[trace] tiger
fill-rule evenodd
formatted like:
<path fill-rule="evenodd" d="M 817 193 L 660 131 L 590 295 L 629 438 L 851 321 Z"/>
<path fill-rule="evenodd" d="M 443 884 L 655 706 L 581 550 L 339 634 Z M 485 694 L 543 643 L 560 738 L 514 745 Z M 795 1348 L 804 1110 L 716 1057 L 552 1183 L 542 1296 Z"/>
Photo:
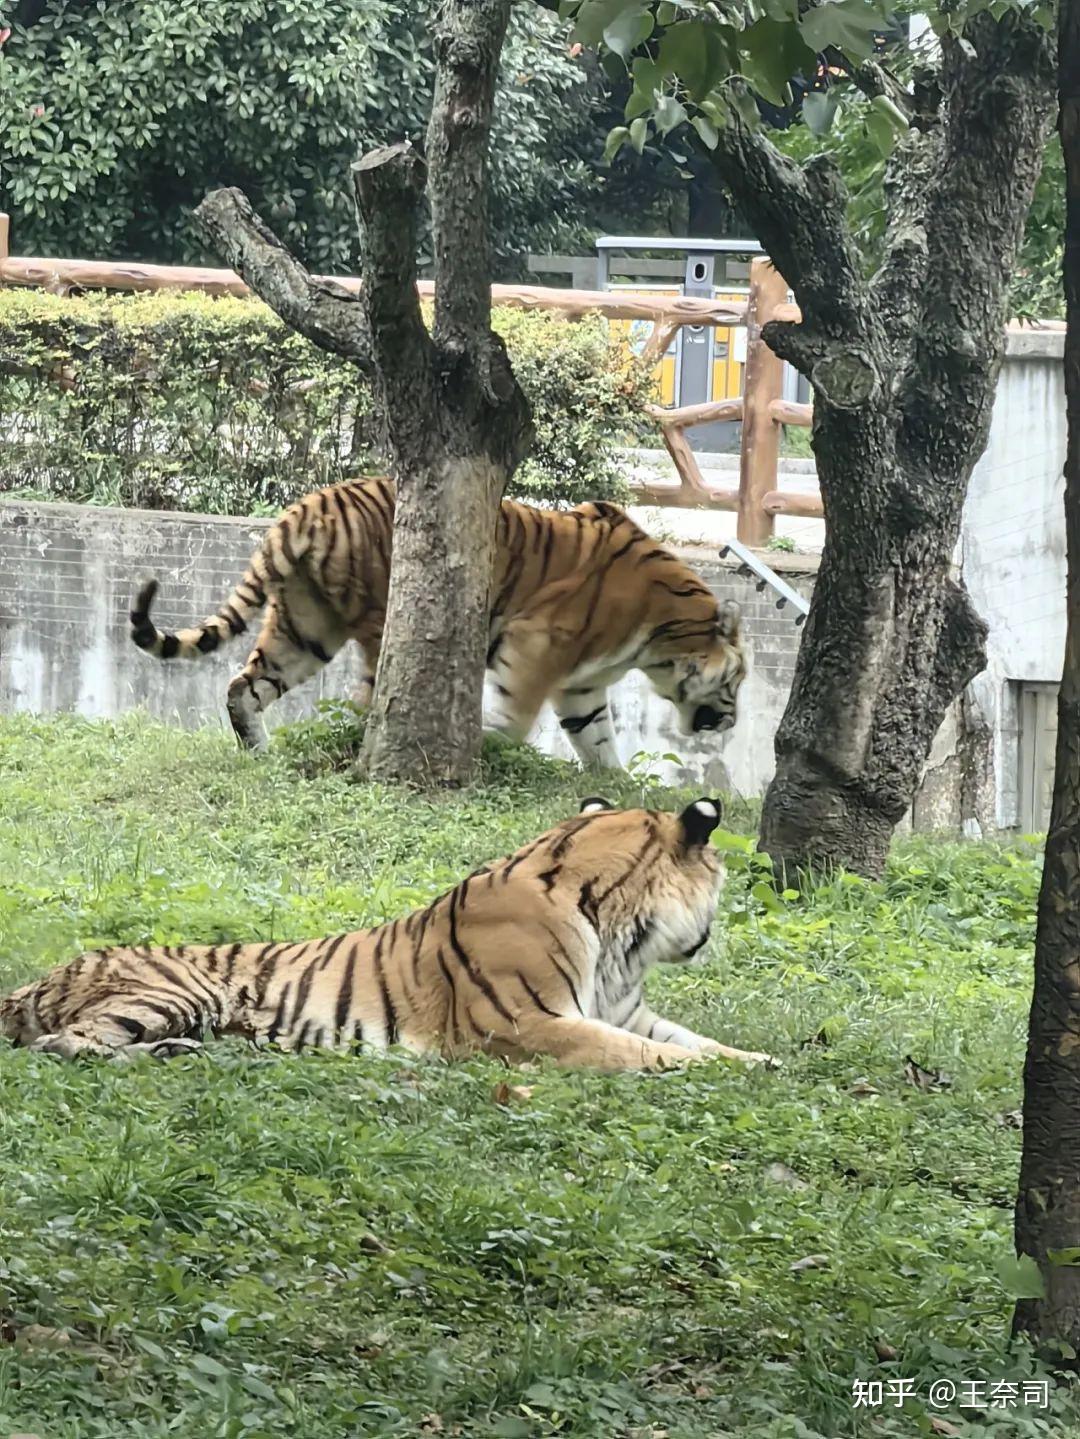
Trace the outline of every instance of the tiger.
<path fill-rule="evenodd" d="M 724 879 L 724 864 L 710 837 L 721 819 L 720 801 L 701 798 L 679 812 L 616 809 L 604 798 L 590 797 L 577 813 L 505 858 L 478 869 L 425 908 L 372 929 L 295 942 L 119 947 L 84 954 L 0 1000 L 0 1033 L 20 1046 L 67 1058 L 85 1055 L 167 1058 L 199 1049 L 203 1035 L 235 1035 L 288 1050 L 400 1047 L 450 1060 L 481 1052 L 513 1063 L 548 1055 L 561 1066 L 616 1070 L 655 1070 L 712 1057 L 771 1065 L 768 1055 L 728 1047 L 654 1013 L 643 996 L 644 975 L 658 962 L 688 962 L 706 945 Z"/>
<path fill-rule="evenodd" d="M 735 723 L 737 692 L 747 672 L 738 604 L 719 601 L 687 564 L 651 539 L 617 504 L 591 501 L 568 511 L 541 510 L 507 499 L 500 508 L 491 591 L 487 665 L 491 682 L 484 728 L 524 742 L 546 701 L 551 700 L 562 728 L 584 766 L 621 769 L 608 699 L 608 688 L 632 669 L 642 670 L 655 691 L 676 706 L 682 732 L 725 731 Z M 130 613 L 132 641 L 161 660 L 197 659 L 244 632 L 252 615 L 266 607 L 266 617 L 245 666 L 228 685 L 227 710 L 240 745 L 258 750 L 267 744 L 262 714 L 267 705 L 320 671 L 350 638 L 360 643 L 365 670 L 354 700 L 363 710 L 372 698 L 388 598 L 395 489 L 391 479 L 371 478 L 334 484 L 299 499 L 270 528 L 239 583 L 217 613 L 193 628 L 165 634 L 150 619 L 158 585 L 154 579 L 140 587 Z"/>

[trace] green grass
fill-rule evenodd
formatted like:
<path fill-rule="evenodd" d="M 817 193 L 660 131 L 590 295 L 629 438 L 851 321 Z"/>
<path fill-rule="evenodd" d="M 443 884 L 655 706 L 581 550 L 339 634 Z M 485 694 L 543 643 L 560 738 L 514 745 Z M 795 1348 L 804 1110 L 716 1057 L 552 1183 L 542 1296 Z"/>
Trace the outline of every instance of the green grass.
<path fill-rule="evenodd" d="M 841 879 L 802 899 L 775 900 L 737 833 L 722 924 L 702 967 L 655 976 L 660 1011 L 738 1045 L 781 1055 L 781 1071 L 746 1073 L 717 1063 L 659 1077 L 567 1074 L 545 1065 L 510 1080 L 532 1091 L 509 1105 L 496 1102 L 498 1064 L 256 1053 L 233 1041 L 165 1065 L 68 1064 L 0 1047 L 0 1430 L 58 1439 L 409 1435 L 594 1436 L 598 1439 L 836 1439 L 931 1435 L 925 1404 L 853 1410 L 853 1378 L 960 1381 L 1036 1373 L 1032 1359 L 1007 1345 L 1010 1300 L 996 1268 L 1008 1256 L 1019 1136 L 1004 1117 L 1017 1108 L 1039 860 L 1031 848 L 903 842 L 880 886 Z M 479 789 L 434 800 L 357 784 L 340 761 L 347 720 L 299 727 L 263 762 L 238 753 L 222 734 L 189 735 L 133 718 L 120 724 L 8 719 L 0 722 L 0 986 L 7 988 L 89 944 L 298 936 L 376 922 L 405 910 L 569 812 L 596 783 L 523 749 L 493 748 Z M 1067 1435 L 1080 1423 L 1065 1393 L 1052 1410 L 943 1411 L 965 1436 Z M 950 1089 L 922 1091 L 904 1079 L 905 1056 L 952 1077 Z M 624 780 L 612 798 L 671 798 Z"/>

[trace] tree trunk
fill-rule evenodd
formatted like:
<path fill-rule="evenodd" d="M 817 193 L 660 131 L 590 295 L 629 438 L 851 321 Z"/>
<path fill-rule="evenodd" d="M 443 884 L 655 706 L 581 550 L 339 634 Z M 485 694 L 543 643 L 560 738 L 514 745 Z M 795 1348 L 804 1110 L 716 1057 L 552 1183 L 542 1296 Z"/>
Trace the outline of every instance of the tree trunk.
<path fill-rule="evenodd" d="M 1068 325 L 1064 360 L 1068 416 L 1068 447 L 1065 474 L 1065 515 L 1068 569 L 1066 650 L 1059 699 L 1054 795 L 1038 909 L 1034 986 L 1024 1078 L 1023 1149 L 1015 1228 L 1017 1253 L 1031 1255 L 1039 1264 L 1045 1287 L 1044 1297 L 1021 1300 L 1013 1324 L 1041 1344 L 1064 1341 L 1080 1354 L 1080 1228 L 1080 0 L 1064 0 L 1060 20 L 1060 120 L 1067 179 L 1067 220 L 1064 267 Z M 1052 1263 L 1049 1253 L 1071 1248 L 1074 1262 Z"/>
<path fill-rule="evenodd" d="M 985 663 L 985 629 L 951 568 L 969 476 L 985 445 L 1002 354 L 1007 286 L 1041 159 L 1053 92 L 1052 42 L 1036 24 L 1013 11 L 994 21 L 986 12 L 966 22 L 963 40 L 944 38 L 942 72 L 916 89 L 911 131 L 899 144 L 885 184 L 890 217 L 884 263 L 867 283 L 843 219 L 847 197 L 833 163 L 822 155 L 799 168 L 734 113 L 722 130 L 714 161 L 799 301 L 803 323 L 771 322 L 762 331 L 768 344 L 809 378 L 815 390 L 813 441 L 828 533 L 787 707 L 776 736 L 777 771 L 764 799 L 761 845 L 786 870 L 840 865 L 870 876 L 881 873 L 894 826 L 912 803 L 932 741 L 951 703 Z M 872 89 L 877 73 L 871 65 L 861 79 Z"/>
<path fill-rule="evenodd" d="M 400 305 L 377 314 L 372 291 L 366 290 L 383 411 L 398 486 L 387 619 L 363 754 L 373 778 L 456 785 L 470 780 L 480 747 L 482 690 L 488 637 L 488 600 L 498 509 L 506 482 L 532 441 L 528 406 L 514 379 L 503 345 L 490 331 L 491 268 L 487 205 L 487 152 L 498 64 L 511 0 L 443 0 L 436 27 L 437 81 L 427 141 L 436 277 L 434 326 L 430 340 L 402 349 Z M 366 255 L 381 271 L 407 242 L 410 256 L 408 292 L 399 299 L 415 307 L 414 237 L 386 218 L 378 157 L 357 166 L 359 208 L 365 223 Z"/>
<path fill-rule="evenodd" d="M 443 785 L 467 782 L 480 749 L 482 687 L 488 635 L 488 600 L 498 508 L 506 482 L 532 442 L 530 408 L 513 375 L 503 343 L 490 330 L 490 254 L 487 205 L 487 155 L 495 81 L 512 0 L 442 0 L 435 24 L 436 88 L 427 140 L 430 177 L 418 152 L 407 142 L 375 150 L 353 167 L 363 232 L 364 284 L 360 297 L 308 275 L 234 189 L 212 193 L 195 215 L 207 236 L 261 298 L 314 343 L 351 359 L 371 377 L 386 431 L 397 487 L 388 611 L 363 754 L 373 778 Z M 416 216 L 426 182 L 432 211 L 436 290 L 432 332 L 425 327 L 416 290 Z"/>

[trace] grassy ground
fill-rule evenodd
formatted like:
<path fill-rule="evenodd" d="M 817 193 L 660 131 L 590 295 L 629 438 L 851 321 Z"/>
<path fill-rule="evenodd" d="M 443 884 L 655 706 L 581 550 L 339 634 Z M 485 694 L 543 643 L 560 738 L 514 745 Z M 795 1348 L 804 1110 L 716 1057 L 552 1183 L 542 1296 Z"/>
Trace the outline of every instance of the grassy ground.
<path fill-rule="evenodd" d="M 701 968 L 656 977 L 661 1011 L 736 1044 L 782 1055 L 782 1071 L 748 1074 L 717 1064 L 657 1077 L 564 1074 L 546 1066 L 510 1079 L 528 1092 L 500 1104 L 505 1071 L 483 1059 L 454 1067 L 393 1057 L 273 1056 L 218 1042 L 202 1057 L 122 1068 L 0 1051 L 0 1429 L 62 1439 L 183 1436 L 562 1435 L 653 1439 L 1071 1435 L 1080 1421 L 1062 1395 L 1053 1408 L 927 1409 L 927 1383 L 1032 1375 L 1031 1359 L 1008 1349 L 1010 1224 L 1018 1145 L 1015 1127 L 1038 863 L 1030 849 L 902 843 L 881 886 L 846 880 L 778 902 L 760 882 L 746 842 L 734 834 L 725 921 Z M 576 807 L 582 778 L 527 751 L 497 750 L 479 791 L 432 802 L 358 785 L 331 767 L 340 735 L 308 725 L 265 762 L 238 754 L 223 735 L 186 735 L 136 720 L 119 724 L 0 721 L 0 986 L 5 988 L 89 944 L 308 935 L 377 922 L 426 899 L 474 864 L 510 848 Z M 853 1409 L 853 1379 L 915 1380 L 920 1400 Z M 908 1054 L 952 1083 L 920 1089 L 904 1073 Z"/>

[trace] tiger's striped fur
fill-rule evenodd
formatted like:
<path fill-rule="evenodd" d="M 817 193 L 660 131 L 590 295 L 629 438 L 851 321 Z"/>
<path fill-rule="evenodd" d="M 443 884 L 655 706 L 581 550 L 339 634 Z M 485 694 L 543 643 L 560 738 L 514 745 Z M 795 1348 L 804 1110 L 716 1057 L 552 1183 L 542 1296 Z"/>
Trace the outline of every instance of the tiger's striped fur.
<path fill-rule="evenodd" d="M 607 693 L 610 686 L 632 669 L 642 669 L 656 691 L 676 705 L 684 733 L 728 729 L 735 721 L 737 692 L 746 672 L 736 604 L 722 605 L 689 566 L 654 541 L 614 504 L 588 503 L 566 512 L 540 510 L 504 500 L 498 523 L 496 568 L 492 578 L 488 665 L 492 696 L 485 725 L 522 741 L 547 700 L 551 699 L 563 728 L 584 764 L 619 767 Z M 149 616 L 157 582 L 143 586 L 131 611 L 133 643 L 160 659 L 198 658 L 245 631 L 251 618 L 266 606 L 265 620 L 245 667 L 229 684 L 228 712 L 240 742 L 257 749 L 266 742 L 260 713 L 282 694 L 316 674 L 350 638 L 358 641 L 365 658 L 365 678 L 355 698 L 364 707 L 372 694 L 387 604 L 394 505 L 394 484 L 384 478 L 338 484 L 312 493 L 293 505 L 268 532 L 243 578 L 218 612 L 198 626 L 171 634 L 157 630 Z"/>
<path fill-rule="evenodd" d="M 290 1048 L 398 1045 L 451 1058 L 480 1050 L 510 1059 L 549 1054 L 561 1063 L 609 1069 L 654 1068 L 711 1055 L 750 1061 L 767 1057 L 729 1049 L 654 1014 L 643 999 L 643 976 L 656 962 L 687 960 L 705 945 L 723 879 L 723 865 L 709 838 L 719 819 L 719 802 L 701 799 L 680 814 L 613 810 L 602 800 L 589 800 L 581 812 L 504 859 L 474 873 L 426 908 L 375 929 L 294 943 L 116 948 L 82 955 L 0 1001 L 0 1032 L 18 1044 L 68 1057 L 84 1053 L 168 1055 L 196 1048 L 203 1033 L 236 1034 Z"/>

